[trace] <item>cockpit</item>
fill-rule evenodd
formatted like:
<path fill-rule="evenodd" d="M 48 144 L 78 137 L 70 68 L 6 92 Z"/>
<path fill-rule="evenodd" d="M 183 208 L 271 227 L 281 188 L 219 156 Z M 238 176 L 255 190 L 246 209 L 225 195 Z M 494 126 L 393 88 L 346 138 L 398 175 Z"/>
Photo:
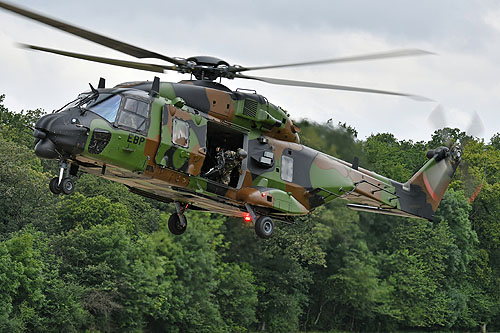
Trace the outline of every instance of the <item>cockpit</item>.
<path fill-rule="evenodd" d="M 98 94 L 97 98 L 92 99 L 89 101 L 79 106 L 87 111 L 91 111 L 99 115 L 111 123 L 114 123 L 121 103 L 122 97 L 121 95 L 111 94 Z"/>
<path fill-rule="evenodd" d="M 80 94 L 78 98 L 61 109 L 67 109 L 75 107 L 79 107 L 84 112 L 90 111 L 100 116 L 110 123 L 117 127 L 122 127 L 127 130 L 131 130 L 142 134 L 146 134 L 149 121 L 149 113 L 151 105 L 151 99 L 145 92 L 129 91 L 125 91 L 119 94 L 115 91 L 105 92 L 95 92 L 86 93 Z"/>

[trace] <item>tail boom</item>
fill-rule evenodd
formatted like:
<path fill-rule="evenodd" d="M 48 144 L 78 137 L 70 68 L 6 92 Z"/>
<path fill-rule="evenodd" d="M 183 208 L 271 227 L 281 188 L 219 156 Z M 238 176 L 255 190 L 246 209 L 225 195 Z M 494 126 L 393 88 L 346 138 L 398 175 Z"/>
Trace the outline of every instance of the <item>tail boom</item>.
<path fill-rule="evenodd" d="M 349 208 L 360 211 L 372 212 L 380 214 L 422 218 L 432 220 L 442 198 L 460 162 L 460 151 L 455 147 L 450 150 L 446 147 L 442 147 L 437 149 L 429 151 L 427 155 L 430 159 L 412 178 L 405 183 L 400 183 L 375 174 L 366 170 L 360 169 L 365 176 L 363 180 L 364 184 L 359 184 L 355 190 L 359 197 L 352 196 L 347 199 L 352 202 L 347 205 Z M 366 176 L 376 177 L 381 183 L 375 183 L 366 181 Z M 376 195 L 380 192 L 386 192 L 384 196 Z"/>
<path fill-rule="evenodd" d="M 428 157 L 432 156 L 428 162 L 407 182 L 403 184 L 392 181 L 399 201 L 400 210 L 414 216 L 432 220 L 435 213 L 445 193 L 460 162 L 460 152 L 455 146 L 451 150 L 445 147 L 441 147 L 428 153 Z"/>

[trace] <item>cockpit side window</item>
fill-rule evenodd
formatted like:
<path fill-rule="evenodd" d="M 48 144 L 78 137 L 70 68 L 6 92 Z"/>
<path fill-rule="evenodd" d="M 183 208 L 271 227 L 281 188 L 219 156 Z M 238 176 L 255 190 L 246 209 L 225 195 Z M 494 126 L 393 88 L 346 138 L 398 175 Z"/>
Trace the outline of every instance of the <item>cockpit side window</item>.
<path fill-rule="evenodd" d="M 147 132 L 148 116 L 149 109 L 150 105 L 148 103 L 132 98 L 127 97 L 123 105 L 123 108 L 120 113 L 117 120 L 117 126 L 122 126 L 140 132 L 144 134 Z"/>
<path fill-rule="evenodd" d="M 122 97 L 118 95 L 101 94 L 96 100 L 90 102 L 84 106 L 86 109 L 91 111 L 99 115 L 104 118 L 111 123 L 114 123 L 117 114 L 119 109 Z"/>

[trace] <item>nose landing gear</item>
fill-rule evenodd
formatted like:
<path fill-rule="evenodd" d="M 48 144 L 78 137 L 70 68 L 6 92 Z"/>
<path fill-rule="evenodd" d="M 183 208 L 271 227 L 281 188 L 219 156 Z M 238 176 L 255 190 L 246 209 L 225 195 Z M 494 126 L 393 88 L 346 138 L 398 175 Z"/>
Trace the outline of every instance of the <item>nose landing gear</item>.
<path fill-rule="evenodd" d="M 55 177 L 50 180 L 49 184 L 49 188 L 51 192 L 57 195 L 62 193 L 68 195 L 74 193 L 75 187 L 74 181 L 69 176 L 71 175 L 76 176 L 78 169 L 78 165 L 72 163 L 70 168 L 68 168 L 68 162 L 65 160 L 61 160 L 60 164 L 60 168 L 59 177 Z"/>

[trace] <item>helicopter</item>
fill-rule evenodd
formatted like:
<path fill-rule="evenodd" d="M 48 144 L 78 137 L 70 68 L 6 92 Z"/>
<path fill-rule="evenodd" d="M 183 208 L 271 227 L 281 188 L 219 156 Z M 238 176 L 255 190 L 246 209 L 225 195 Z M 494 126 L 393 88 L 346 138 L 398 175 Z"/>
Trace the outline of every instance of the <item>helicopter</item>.
<path fill-rule="evenodd" d="M 459 146 L 441 147 L 427 151 L 428 162 L 404 184 L 359 167 L 358 157 L 350 163 L 300 144 L 299 129 L 293 122 L 289 113 L 254 91 L 238 89 L 234 92 L 216 80 L 221 79 L 246 79 L 281 85 L 340 90 L 401 96 L 422 101 L 426 98 L 417 95 L 373 89 L 246 75 L 251 70 L 326 64 L 429 54 L 425 51 L 411 49 L 316 61 L 267 66 L 249 67 L 234 65 L 216 57 L 200 56 L 185 58 L 170 57 L 110 38 L 1 1 L 1 8 L 137 58 L 152 58 L 165 61 L 170 65 L 163 65 L 113 59 L 31 45 L 22 45 L 29 49 L 112 65 L 160 73 L 174 71 L 191 75 L 191 79 L 178 82 L 162 82 L 156 75 L 152 81 L 125 82 L 110 88 L 106 86 L 105 79 L 100 78 L 98 85 L 83 93 L 62 108 L 40 118 L 34 127 L 35 153 L 40 158 L 58 160 L 59 176 L 50 180 L 49 189 L 54 194 L 72 194 L 75 189 L 75 179 L 81 171 L 124 184 L 132 192 L 142 196 L 175 205 L 176 212 L 168 219 L 168 229 L 178 236 L 188 228 L 185 213 L 188 209 L 222 214 L 254 222 L 256 235 L 267 240 L 274 233 L 274 220 L 293 223 L 296 217 L 310 214 L 315 208 L 335 199 L 345 199 L 348 207 L 355 210 L 431 220 L 461 160 L 461 152 Z M 229 160 L 235 167 L 224 168 Z"/>

